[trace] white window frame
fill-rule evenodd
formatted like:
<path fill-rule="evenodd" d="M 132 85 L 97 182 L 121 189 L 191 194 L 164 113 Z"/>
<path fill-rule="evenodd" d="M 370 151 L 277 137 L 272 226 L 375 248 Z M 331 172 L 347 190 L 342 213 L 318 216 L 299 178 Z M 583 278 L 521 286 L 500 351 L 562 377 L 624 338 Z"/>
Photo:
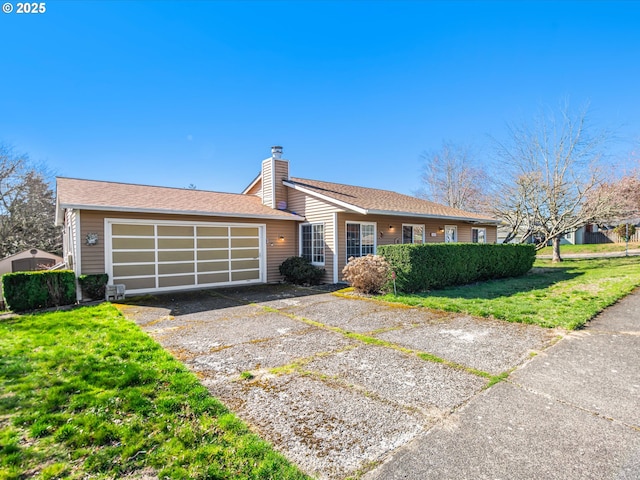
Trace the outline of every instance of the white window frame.
<path fill-rule="evenodd" d="M 377 222 L 347 221 L 345 223 L 345 247 L 346 261 L 348 262 L 350 256 L 348 250 L 347 238 L 348 232 L 348 225 L 352 224 L 356 224 L 360 226 L 360 254 L 357 256 L 359 257 L 363 256 L 362 251 L 362 226 L 373 226 L 373 254 L 375 254 L 377 250 Z"/>
<path fill-rule="evenodd" d="M 486 228 L 482 227 L 472 227 L 472 242 L 474 243 L 487 243 L 487 239 L 486 234 L 487 236 Z M 479 232 L 476 236 L 478 239 L 478 241 L 474 242 L 473 238 L 474 238 L 473 230 L 474 231 L 475 230 Z M 480 231 L 484 231 L 483 240 L 484 241 L 480 241 Z"/>
<path fill-rule="evenodd" d="M 299 225 L 299 256 L 303 257 L 303 227 L 311 227 L 311 263 L 316 266 L 324 266 L 326 262 L 326 242 L 325 237 L 326 227 L 323 222 L 314 222 L 312 223 L 304 223 Z M 314 252 L 314 227 L 318 226 L 322 226 L 322 254 L 323 262 L 313 262 Z"/>
<path fill-rule="evenodd" d="M 401 235 L 402 239 L 402 243 L 405 243 L 404 238 L 404 228 L 407 227 L 412 227 L 411 242 L 409 243 L 416 244 L 418 243 L 421 244 L 425 243 L 425 235 L 426 229 L 425 225 L 421 224 L 402 224 L 402 230 Z M 416 241 L 415 228 L 417 227 L 422 229 L 422 235 L 420 240 L 422 241 L 416 243 L 415 239 Z"/>
<path fill-rule="evenodd" d="M 444 235 L 445 243 L 456 243 L 458 242 L 458 238 L 457 225 L 445 225 L 444 229 L 445 229 Z M 454 234 L 454 239 L 450 240 L 449 237 L 448 233 L 450 229 L 453 229 L 455 233 Z"/>

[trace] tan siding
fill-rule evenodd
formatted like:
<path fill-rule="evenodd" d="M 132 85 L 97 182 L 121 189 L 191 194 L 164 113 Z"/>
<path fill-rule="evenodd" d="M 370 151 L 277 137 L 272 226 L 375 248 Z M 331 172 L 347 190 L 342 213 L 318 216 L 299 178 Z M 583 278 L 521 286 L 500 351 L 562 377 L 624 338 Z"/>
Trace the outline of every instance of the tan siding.
<path fill-rule="evenodd" d="M 273 208 L 282 209 L 288 209 L 288 192 L 289 188 L 283 185 L 283 180 L 288 180 L 289 176 L 289 162 L 285 160 L 274 160 L 274 167 L 275 187 Z"/>
<path fill-rule="evenodd" d="M 289 210 L 299 215 L 304 216 L 309 223 L 324 223 L 325 249 L 325 274 L 323 281 L 329 283 L 333 283 L 333 262 L 335 249 L 334 240 L 334 212 L 339 212 L 338 208 L 331 204 L 307 195 L 294 189 L 290 189 L 289 194 Z M 299 245 L 299 229 L 297 229 L 296 236 L 296 245 Z M 299 250 L 296 254 L 298 256 Z"/>
<path fill-rule="evenodd" d="M 376 222 L 377 245 L 402 244 L 402 224 L 425 225 L 425 243 L 444 243 L 444 233 L 439 230 L 446 225 L 457 225 L 458 242 L 471 242 L 471 227 L 478 226 L 486 228 L 487 234 L 487 242 L 492 243 L 496 242 L 496 226 L 473 225 L 468 223 L 435 219 L 428 219 L 412 217 L 405 217 L 374 215 L 363 215 L 348 213 L 339 213 L 338 218 L 338 254 L 339 279 L 342 280 L 342 270 L 346 264 L 346 221 L 365 222 Z M 436 236 L 431 236 L 434 232 Z"/>
<path fill-rule="evenodd" d="M 105 273 L 105 265 L 104 261 L 105 249 L 104 220 L 104 215 L 98 214 L 88 211 L 80 211 L 80 232 L 81 264 L 79 270 L 79 274 L 86 274 Z M 98 233 L 98 241 L 96 245 L 87 246 L 85 240 L 87 233 Z"/>
<path fill-rule="evenodd" d="M 262 203 L 274 209 L 273 194 L 273 173 L 272 169 L 273 161 L 272 159 L 267 159 L 262 162 Z"/>
<path fill-rule="evenodd" d="M 82 274 L 105 272 L 104 244 L 105 233 L 104 228 L 104 218 L 137 219 L 160 221 L 164 220 L 173 221 L 225 223 L 265 224 L 266 226 L 267 282 L 277 282 L 282 280 L 278 267 L 285 259 L 298 254 L 296 240 L 297 222 L 289 221 L 254 219 L 242 219 L 222 217 L 205 217 L 190 215 L 166 215 L 134 213 L 87 211 L 81 211 L 81 239 L 89 232 L 95 232 L 99 234 L 98 245 L 90 247 L 82 244 L 82 264 L 80 270 Z M 281 235 L 284 239 L 280 240 Z"/>
<path fill-rule="evenodd" d="M 261 196 L 262 188 L 262 182 L 258 180 L 251 188 L 245 192 L 245 194 L 250 195 L 254 195 Z"/>

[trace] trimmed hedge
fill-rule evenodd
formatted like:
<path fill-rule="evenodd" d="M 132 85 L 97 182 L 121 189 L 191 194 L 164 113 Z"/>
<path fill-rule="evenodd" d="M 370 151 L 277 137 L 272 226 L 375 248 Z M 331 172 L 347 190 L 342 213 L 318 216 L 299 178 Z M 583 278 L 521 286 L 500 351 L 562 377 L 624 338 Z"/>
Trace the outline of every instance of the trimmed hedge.
<path fill-rule="evenodd" d="M 530 244 L 485 244 L 467 243 L 443 244 L 411 244 L 378 246 L 377 253 L 387 259 L 396 275 L 396 286 L 398 290 L 406 293 L 442 288 L 454 285 L 460 285 L 490 279 L 521 276 L 530 270 L 535 260 L 535 246 Z"/>
<path fill-rule="evenodd" d="M 105 288 L 108 282 L 108 274 L 104 273 L 102 274 L 92 274 L 80 275 L 78 278 L 78 283 L 80 284 L 83 294 L 84 295 L 92 300 L 105 300 Z"/>
<path fill-rule="evenodd" d="M 76 303 L 76 281 L 74 272 L 69 270 L 47 270 L 43 271 L 8 273 L 2 276 L 3 292 L 8 308 L 15 312 L 20 312 Z"/>

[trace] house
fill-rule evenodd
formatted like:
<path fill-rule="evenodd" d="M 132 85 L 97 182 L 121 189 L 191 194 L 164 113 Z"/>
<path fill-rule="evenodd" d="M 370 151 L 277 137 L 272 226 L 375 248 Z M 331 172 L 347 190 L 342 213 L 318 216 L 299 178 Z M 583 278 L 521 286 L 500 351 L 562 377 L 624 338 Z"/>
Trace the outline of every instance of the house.
<path fill-rule="evenodd" d="M 78 274 L 109 273 L 110 283 L 125 284 L 128 294 L 281 281 L 278 267 L 289 256 L 300 255 L 326 270 L 324 282 L 336 283 L 342 280 L 341 272 L 349 258 L 375 253 L 378 245 L 405 243 L 443 242 L 496 242 L 496 219 L 448 207 L 413 197 L 389 191 L 293 177 L 289 176 L 289 161 L 282 158 L 282 147 L 272 147 L 272 156 L 263 161 L 260 173 L 241 194 L 225 193 L 57 177 L 57 223 L 64 226 L 64 256 L 69 267 Z"/>

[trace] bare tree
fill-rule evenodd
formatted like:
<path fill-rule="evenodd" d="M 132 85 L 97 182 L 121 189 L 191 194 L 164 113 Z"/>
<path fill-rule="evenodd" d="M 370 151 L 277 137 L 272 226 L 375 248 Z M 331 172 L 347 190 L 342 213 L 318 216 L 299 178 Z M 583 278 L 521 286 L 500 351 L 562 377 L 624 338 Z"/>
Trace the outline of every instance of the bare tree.
<path fill-rule="evenodd" d="M 540 115 L 533 123 L 509 127 L 509 142 L 499 144 L 498 151 L 503 178 L 500 195 L 495 202 L 494 213 L 509 226 L 510 232 L 507 238 L 519 237 L 523 241 L 533 236 L 537 239 L 537 247 L 541 248 L 551 241 L 553 246 L 553 262 L 561 261 L 560 244 L 563 235 L 607 215 L 611 205 L 605 197 L 596 194 L 604 182 L 603 156 L 605 147 L 610 138 L 609 133 L 593 131 L 587 124 L 587 108 L 573 114 L 566 105 L 558 111 Z"/>
<path fill-rule="evenodd" d="M 54 226 L 55 208 L 55 195 L 47 179 L 44 167 L 36 167 L 29 164 L 27 155 L 19 154 L 9 147 L 0 143 L 0 258 L 31 248 L 38 248 L 53 253 L 61 253 L 61 232 L 59 228 Z"/>
<path fill-rule="evenodd" d="M 488 189 L 490 184 L 489 177 L 482 168 L 480 168 L 467 147 L 457 146 L 450 142 L 444 142 L 440 150 L 427 153 L 421 155 L 425 162 L 422 174 L 423 189 L 416 193 L 420 197 L 438 203 L 463 210 L 475 212 L 487 212 Z"/>

